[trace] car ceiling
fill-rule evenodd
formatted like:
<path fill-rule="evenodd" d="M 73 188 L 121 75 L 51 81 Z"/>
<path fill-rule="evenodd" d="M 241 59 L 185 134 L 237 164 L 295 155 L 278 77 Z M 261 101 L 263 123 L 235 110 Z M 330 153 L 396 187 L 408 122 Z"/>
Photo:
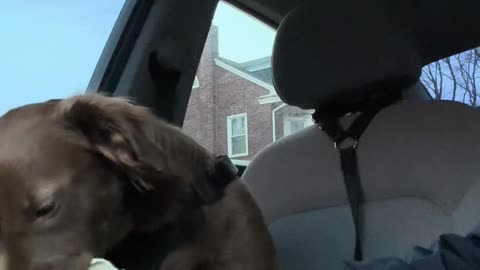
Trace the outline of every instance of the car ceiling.
<path fill-rule="evenodd" d="M 305 0 L 233 0 L 231 1 L 227 1 L 235 5 L 237 5 L 252 12 L 260 18 L 264 20 L 273 25 L 278 25 L 286 14 Z"/>
<path fill-rule="evenodd" d="M 396 11 L 396 15 L 402 17 L 406 27 L 410 28 L 417 40 L 419 50 L 424 60 L 424 65 L 443 58 L 475 47 L 480 46 L 480 27 L 478 27 L 478 12 L 480 9 L 480 1 L 476 0 L 389 0 L 389 6 Z M 247 11 L 267 23 L 275 27 L 279 25 L 283 17 L 290 11 L 306 0 L 229 0 L 229 2 Z M 357 11 L 367 17 L 370 10 L 366 9 Z M 327 6 L 329 2 L 334 0 L 324 1 Z M 347 3 L 344 8 L 348 8 L 348 1 L 343 1 Z M 368 0 L 371 1 L 387 1 L 385 0 Z"/>

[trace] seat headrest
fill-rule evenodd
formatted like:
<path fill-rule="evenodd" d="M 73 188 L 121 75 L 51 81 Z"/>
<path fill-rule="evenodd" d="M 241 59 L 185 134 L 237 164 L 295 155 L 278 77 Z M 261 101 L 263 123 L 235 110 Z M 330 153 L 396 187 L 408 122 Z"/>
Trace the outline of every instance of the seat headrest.
<path fill-rule="evenodd" d="M 324 104 L 340 103 L 355 97 L 368 95 L 368 91 L 384 90 L 405 87 L 416 82 L 421 74 L 422 62 L 416 47 L 415 40 L 406 26 L 389 6 L 389 1 L 357 1 L 337 0 L 335 1 L 307 1 L 289 13 L 280 24 L 276 37 L 272 60 L 274 83 L 279 96 L 285 103 L 305 109 L 311 109 Z M 359 11 L 369 10 L 368 14 Z"/>

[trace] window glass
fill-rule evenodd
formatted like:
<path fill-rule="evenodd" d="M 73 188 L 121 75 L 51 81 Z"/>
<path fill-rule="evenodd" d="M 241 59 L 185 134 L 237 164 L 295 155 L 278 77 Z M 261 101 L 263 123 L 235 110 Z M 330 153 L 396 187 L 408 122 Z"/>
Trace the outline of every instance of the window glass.
<path fill-rule="evenodd" d="M 230 155 L 236 164 L 246 165 L 256 153 L 271 143 L 311 125 L 311 111 L 306 111 L 284 104 L 279 98 L 273 86 L 271 60 L 273 44 L 276 32 L 268 26 L 247 14 L 221 1 L 216 11 L 199 66 L 193 87 L 183 127 L 185 132 L 191 136 L 216 155 L 225 154 Z"/>
<path fill-rule="evenodd" d="M 449 100 L 462 102 L 472 106 L 478 107 L 480 104 L 479 96 L 480 92 L 480 48 L 475 48 L 438 61 L 424 67 L 422 71 L 421 80 L 423 84 L 428 90 L 433 99 L 440 100 Z"/>
<path fill-rule="evenodd" d="M 307 116 L 300 116 L 294 117 L 296 116 L 292 117 L 285 117 L 284 120 L 284 132 L 283 132 L 285 136 L 295 133 L 309 126 L 314 124 L 313 120 L 311 116 L 305 117 Z"/>
<path fill-rule="evenodd" d="M 194 81 L 192 88 L 192 89 L 199 88 L 200 86 L 198 78 L 198 76 L 195 76 Z"/>
<path fill-rule="evenodd" d="M 247 132 L 247 114 L 239 114 L 241 115 L 229 116 L 227 125 L 228 132 L 228 145 L 229 150 L 228 152 L 229 156 L 234 157 L 248 155 L 248 150 L 247 139 L 248 141 Z"/>
<path fill-rule="evenodd" d="M 122 8 L 125 0 L 83 0 L 81 1 L 2 1 L 0 5 L 0 31 L 2 38 L 0 45 L 0 81 L 2 97 L 0 101 L 0 116 L 12 108 L 29 103 L 39 102 L 54 98 L 62 98 L 85 91 L 111 31 Z"/>

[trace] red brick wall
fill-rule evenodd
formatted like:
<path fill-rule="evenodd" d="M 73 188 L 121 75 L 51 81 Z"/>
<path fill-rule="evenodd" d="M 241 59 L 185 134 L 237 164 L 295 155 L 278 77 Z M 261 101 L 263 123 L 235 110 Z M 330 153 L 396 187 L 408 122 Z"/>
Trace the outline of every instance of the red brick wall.
<path fill-rule="evenodd" d="M 188 134 L 209 150 L 216 154 L 228 154 L 227 133 L 227 116 L 246 112 L 248 121 L 248 156 L 239 157 L 235 159 L 250 159 L 260 150 L 272 142 L 272 121 L 271 117 L 272 105 L 260 105 L 256 98 L 268 94 L 268 90 L 216 65 L 214 61 L 218 51 L 218 32 L 216 27 L 212 27 L 202 56 L 197 74 L 200 83 L 200 87 L 192 90 L 183 129 Z"/>
<path fill-rule="evenodd" d="M 263 105 L 258 104 L 258 97 L 268 94 L 268 90 L 215 64 L 215 59 L 218 55 L 218 29 L 214 26 L 209 34 L 197 73 L 200 87 L 192 89 L 183 129 L 202 145 L 215 154 L 228 154 L 227 131 L 227 117 L 234 114 L 246 113 L 248 121 L 248 156 L 234 158 L 249 160 L 259 151 L 273 141 L 273 135 L 272 110 L 284 103 L 280 102 Z M 306 111 L 287 105 L 275 112 L 275 131 L 277 140 L 284 136 L 283 119 L 288 116 L 304 115 Z"/>
<path fill-rule="evenodd" d="M 197 72 L 197 77 L 201 87 L 192 89 L 190 98 L 183 126 L 183 130 L 199 142 L 202 146 L 206 147 L 209 151 L 214 152 L 216 139 L 213 135 L 216 128 L 215 125 L 215 106 L 213 94 L 214 94 L 215 83 L 213 70 L 215 65 L 214 60 L 218 51 L 218 31 L 216 27 L 212 27 L 206 42 L 202 57 L 201 58 Z"/>
<path fill-rule="evenodd" d="M 272 142 L 271 105 L 259 105 L 257 98 L 263 95 L 268 94 L 268 90 L 220 67 L 215 68 L 217 108 L 216 117 L 217 128 L 216 132 L 217 138 L 215 153 L 228 153 L 227 132 L 227 116 L 243 113 L 247 113 L 248 133 L 248 149 L 249 155 L 244 157 L 239 157 L 236 159 L 251 159 L 256 153 L 267 145 Z"/>

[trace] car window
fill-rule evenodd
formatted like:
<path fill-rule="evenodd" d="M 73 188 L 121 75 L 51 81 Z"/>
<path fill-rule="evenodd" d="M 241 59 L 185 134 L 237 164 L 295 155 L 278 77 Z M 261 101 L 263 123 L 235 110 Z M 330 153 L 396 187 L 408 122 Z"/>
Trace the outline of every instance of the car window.
<path fill-rule="evenodd" d="M 237 165 L 246 165 L 262 149 L 271 143 L 313 124 L 310 111 L 306 111 L 287 105 L 280 100 L 273 86 L 272 79 L 271 57 L 273 44 L 276 33 L 273 29 L 256 19 L 224 2 L 220 2 L 216 11 L 213 21 L 204 49 L 192 90 L 183 127 L 184 131 L 195 139 L 214 154 L 228 154 Z"/>
<path fill-rule="evenodd" d="M 475 48 L 443 59 L 435 62 L 424 67 L 422 71 L 421 80 L 423 84 L 428 90 L 433 99 L 440 100 L 449 100 L 461 102 L 476 107 L 480 106 L 480 48 Z"/>
<path fill-rule="evenodd" d="M 124 4 L 125 0 L 83 0 L 81 1 L 3 1 L 0 5 L 0 33 L 2 37 L 0 44 L 0 84 L 2 97 L 0 99 L 0 116 L 12 108 L 25 104 L 43 101 L 54 98 L 62 98 L 85 91 L 108 38 Z"/>

